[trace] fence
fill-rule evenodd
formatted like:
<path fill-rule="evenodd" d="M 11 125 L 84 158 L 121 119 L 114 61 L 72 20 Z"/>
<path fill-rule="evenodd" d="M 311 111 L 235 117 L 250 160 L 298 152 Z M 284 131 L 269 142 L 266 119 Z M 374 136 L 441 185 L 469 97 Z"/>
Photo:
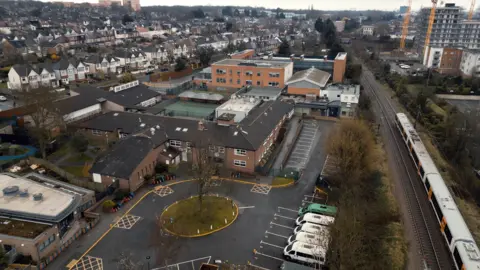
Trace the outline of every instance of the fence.
<path fill-rule="evenodd" d="M 53 164 L 46 160 L 33 157 L 29 157 L 29 161 L 32 163 L 38 164 L 54 172 L 58 175 L 65 178 L 66 179 L 68 183 L 85 188 L 99 192 L 101 192 L 105 191 L 105 187 L 103 184 L 99 183 L 91 182 L 87 180 L 83 180 L 78 178 L 72 174 L 68 172 Z"/>
<path fill-rule="evenodd" d="M 296 170 L 292 168 L 287 168 L 283 169 L 272 169 L 270 172 L 270 176 L 276 177 L 291 178 L 295 180 L 296 182 L 301 176 L 301 172 Z"/>

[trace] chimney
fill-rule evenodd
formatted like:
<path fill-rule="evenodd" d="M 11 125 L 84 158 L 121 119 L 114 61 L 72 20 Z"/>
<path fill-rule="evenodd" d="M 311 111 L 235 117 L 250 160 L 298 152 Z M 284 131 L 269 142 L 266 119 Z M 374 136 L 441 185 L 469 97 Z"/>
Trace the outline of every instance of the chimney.
<path fill-rule="evenodd" d="M 198 130 L 201 131 L 205 130 L 205 127 L 203 121 L 199 121 L 198 124 Z"/>

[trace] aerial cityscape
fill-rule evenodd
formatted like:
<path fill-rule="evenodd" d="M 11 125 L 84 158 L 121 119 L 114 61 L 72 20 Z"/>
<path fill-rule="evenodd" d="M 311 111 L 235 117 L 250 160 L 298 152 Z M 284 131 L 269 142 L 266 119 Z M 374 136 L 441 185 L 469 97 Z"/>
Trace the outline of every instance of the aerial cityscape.
<path fill-rule="evenodd" d="M 429 269 L 480 270 L 480 81 L 480 14 L 475 0 L 441 1 L 433 0 L 310 2 L 198 2 L 184 1 L 164 3 L 143 0 L 57 1 L 5 0 L 0 7 L 0 269 L 145 270 L 281 269 L 286 270 L 328 269 Z"/>

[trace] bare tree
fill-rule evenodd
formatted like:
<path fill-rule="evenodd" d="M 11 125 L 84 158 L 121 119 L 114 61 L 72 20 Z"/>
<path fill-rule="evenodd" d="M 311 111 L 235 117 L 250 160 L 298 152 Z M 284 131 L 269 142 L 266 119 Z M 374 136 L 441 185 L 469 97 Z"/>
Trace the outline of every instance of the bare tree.
<path fill-rule="evenodd" d="M 177 256 L 181 248 L 181 240 L 176 236 L 170 234 L 164 229 L 164 225 L 160 215 L 156 215 L 155 224 L 153 231 L 151 235 L 151 245 L 154 250 L 155 259 L 156 267 L 165 267 L 172 264 Z"/>
<path fill-rule="evenodd" d="M 191 171 L 194 179 L 197 180 L 197 194 L 199 202 L 200 208 L 201 213 L 203 209 L 203 199 L 206 194 L 208 194 L 211 189 L 212 177 L 217 171 L 217 166 L 209 156 L 208 152 L 208 148 L 207 144 L 200 143 L 193 148 L 192 149 L 193 159 Z"/>
<path fill-rule="evenodd" d="M 30 111 L 29 118 L 32 124 L 28 127 L 28 131 L 31 136 L 36 139 L 43 158 L 46 158 L 46 148 L 49 141 L 54 137 L 54 133 L 65 126 L 62 115 L 59 114 L 54 102 L 59 98 L 59 93 L 53 89 L 45 87 L 40 87 L 35 89 L 22 89 L 18 96 L 24 102 L 26 110 Z"/>

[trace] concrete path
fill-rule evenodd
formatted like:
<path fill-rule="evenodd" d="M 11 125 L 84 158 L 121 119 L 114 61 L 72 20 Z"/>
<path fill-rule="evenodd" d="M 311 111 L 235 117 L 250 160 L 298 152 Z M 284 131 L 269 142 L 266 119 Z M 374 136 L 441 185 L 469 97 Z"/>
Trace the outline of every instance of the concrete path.
<path fill-rule="evenodd" d="M 272 170 L 280 170 L 282 166 L 282 163 L 289 151 L 293 145 L 297 131 L 301 126 L 299 122 L 300 118 L 301 117 L 295 116 L 290 120 L 290 122 L 287 128 L 287 133 L 285 137 L 285 141 L 282 148 L 280 152 L 277 156 L 273 166 L 272 165 Z"/>

